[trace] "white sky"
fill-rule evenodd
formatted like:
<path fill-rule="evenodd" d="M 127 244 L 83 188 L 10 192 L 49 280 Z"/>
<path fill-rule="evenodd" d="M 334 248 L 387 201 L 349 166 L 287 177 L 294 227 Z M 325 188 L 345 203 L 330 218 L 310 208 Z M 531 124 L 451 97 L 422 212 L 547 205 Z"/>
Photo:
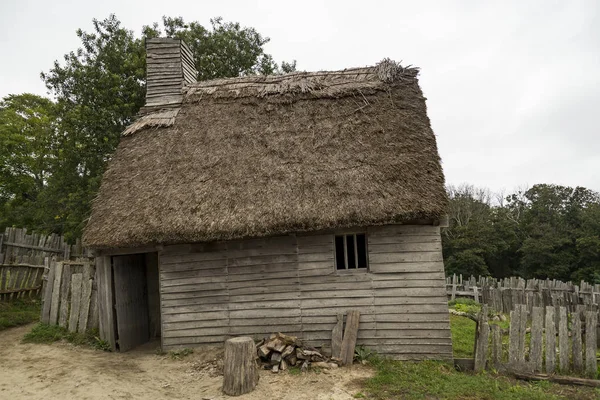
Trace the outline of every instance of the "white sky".
<path fill-rule="evenodd" d="M 451 184 L 470 183 L 497 191 L 541 183 L 581 186 L 600 191 L 600 0 L 531 1 L 307 1 L 297 2 L 273 1 L 208 1 L 162 0 L 130 1 L 0 0 L 0 98 L 10 93 L 32 92 L 43 95 L 47 92 L 38 74 L 50 69 L 53 62 L 80 45 L 75 29 L 92 30 L 92 18 L 103 19 L 114 12 L 126 27 L 140 34 L 142 25 L 160 21 L 163 15 L 178 16 L 207 25 L 211 17 L 219 16 L 254 28 L 272 40 L 265 48 L 277 61 L 297 59 L 299 70 L 329 70 L 373 64 L 386 57 L 421 67 L 420 83 L 428 102 L 428 110 L 437 138 L 447 182 Z"/>

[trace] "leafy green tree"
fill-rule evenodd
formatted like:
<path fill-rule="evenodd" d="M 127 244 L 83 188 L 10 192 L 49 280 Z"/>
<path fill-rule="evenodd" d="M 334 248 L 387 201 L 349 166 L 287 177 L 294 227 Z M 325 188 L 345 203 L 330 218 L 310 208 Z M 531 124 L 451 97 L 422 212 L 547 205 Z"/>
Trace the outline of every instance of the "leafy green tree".
<path fill-rule="evenodd" d="M 525 276 L 567 280 L 585 277 L 589 280 L 594 278 L 593 270 L 598 271 L 597 242 L 600 232 L 597 227 L 600 223 L 599 214 L 593 212 L 600 203 L 600 198 L 597 193 L 581 187 L 574 188 L 555 185 L 540 184 L 534 186 L 525 193 L 526 203 L 521 225 L 526 237 L 519 251 L 521 255 L 521 273 Z"/>
<path fill-rule="evenodd" d="M 116 16 L 112 15 L 102 21 L 93 19 L 93 32 L 78 30 L 77 35 L 81 41 L 81 47 L 65 55 L 63 63 L 56 61 L 51 71 L 40 74 L 47 87 L 55 98 L 60 130 L 57 159 L 53 173 L 48 179 L 48 187 L 44 199 L 45 204 L 55 212 L 49 230 L 66 234 L 70 238 L 80 236 L 90 209 L 91 201 L 98 190 L 102 174 L 119 141 L 121 133 L 145 103 L 145 79 L 146 71 L 144 38 L 161 36 L 162 32 L 157 23 L 143 27 L 141 38 L 122 26 Z M 253 28 L 242 27 L 239 23 L 225 22 L 220 18 L 212 19 L 208 29 L 197 22 L 186 24 L 182 18 L 163 17 L 163 24 L 166 35 L 183 38 L 194 51 L 199 80 L 259 73 L 272 73 L 295 70 L 295 63 L 282 63 L 281 70 L 271 56 L 265 53 L 263 47 L 269 40 L 261 35 Z"/>
<path fill-rule="evenodd" d="M 220 17 L 214 18 L 210 20 L 211 27 L 208 29 L 197 22 L 186 23 L 182 17 L 173 18 L 164 16 L 163 21 L 166 36 L 180 38 L 190 47 L 195 57 L 195 63 L 199 81 L 225 77 L 233 77 L 252 74 L 261 74 L 268 75 L 283 72 L 293 72 L 296 67 L 296 62 L 289 63 L 283 62 L 281 70 L 270 55 L 264 52 L 263 46 L 270 41 L 269 37 L 264 37 L 253 28 L 243 27 L 238 23 L 226 22 Z M 145 35 L 160 35 L 158 24 L 154 24 L 152 28 L 144 27 Z"/>
<path fill-rule="evenodd" d="M 0 102 L 0 225 L 6 225 L 37 226 L 43 223 L 44 211 L 38 207 L 37 201 L 46 188 L 49 177 L 56 159 L 56 146 L 58 138 L 56 128 L 56 110 L 53 102 L 45 98 L 32 94 L 9 95 Z"/>

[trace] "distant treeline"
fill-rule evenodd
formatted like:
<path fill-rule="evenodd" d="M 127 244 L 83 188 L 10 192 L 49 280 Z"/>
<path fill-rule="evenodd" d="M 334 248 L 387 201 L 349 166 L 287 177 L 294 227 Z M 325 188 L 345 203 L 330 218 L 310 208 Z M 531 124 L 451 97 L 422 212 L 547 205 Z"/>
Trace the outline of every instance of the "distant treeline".
<path fill-rule="evenodd" d="M 480 275 L 490 275 L 498 278 L 516 275 L 526 278 L 546 278 L 577 282 L 583 279 L 591 283 L 600 283 L 600 196 L 597 192 L 581 187 L 574 188 L 555 185 L 540 184 L 508 194 L 496 193 L 467 184 L 448 187 L 450 202 L 448 213 L 450 226 L 442 230 L 443 251 L 447 274 Z"/>

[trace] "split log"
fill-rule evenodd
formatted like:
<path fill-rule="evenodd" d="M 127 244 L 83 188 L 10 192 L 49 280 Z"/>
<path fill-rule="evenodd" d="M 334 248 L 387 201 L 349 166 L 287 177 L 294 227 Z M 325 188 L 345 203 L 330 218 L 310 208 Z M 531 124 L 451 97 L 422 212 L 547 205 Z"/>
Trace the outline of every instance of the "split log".
<path fill-rule="evenodd" d="M 253 391 L 257 384 L 259 379 L 259 372 L 255 360 L 256 355 L 254 341 L 249 337 L 239 337 L 230 339 L 225 342 L 224 360 L 224 369 L 223 392 L 228 395 L 236 396 Z"/>
<path fill-rule="evenodd" d="M 351 365 L 353 362 L 358 330 L 359 324 L 360 312 L 357 310 L 350 310 L 347 315 L 346 326 L 342 343 L 341 356 L 342 361 L 344 365 Z"/>
<path fill-rule="evenodd" d="M 331 347 L 332 353 L 332 357 L 335 357 L 339 358 L 341 354 L 343 329 L 343 314 L 337 314 L 337 322 L 332 331 L 332 342 Z"/>
<path fill-rule="evenodd" d="M 534 374 L 514 373 L 514 376 L 518 379 L 532 381 L 549 381 L 558 383 L 563 384 L 585 386 L 596 387 L 600 387 L 600 380 L 578 378 L 572 377 L 554 375 L 540 374 Z"/>

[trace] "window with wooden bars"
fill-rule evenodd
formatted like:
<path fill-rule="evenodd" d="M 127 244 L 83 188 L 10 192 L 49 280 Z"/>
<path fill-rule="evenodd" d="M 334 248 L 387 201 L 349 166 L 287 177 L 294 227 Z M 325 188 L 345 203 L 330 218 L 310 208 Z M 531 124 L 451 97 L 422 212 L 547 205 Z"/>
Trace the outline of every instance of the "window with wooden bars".
<path fill-rule="evenodd" d="M 335 236 L 335 261 L 336 269 L 339 270 L 366 269 L 368 265 L 367 262 L 367 251 L 366 234 L 362 233 L 338 235 Z"/>

